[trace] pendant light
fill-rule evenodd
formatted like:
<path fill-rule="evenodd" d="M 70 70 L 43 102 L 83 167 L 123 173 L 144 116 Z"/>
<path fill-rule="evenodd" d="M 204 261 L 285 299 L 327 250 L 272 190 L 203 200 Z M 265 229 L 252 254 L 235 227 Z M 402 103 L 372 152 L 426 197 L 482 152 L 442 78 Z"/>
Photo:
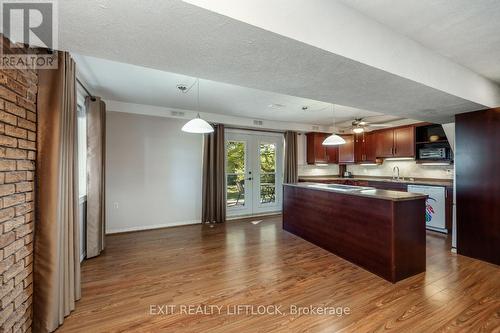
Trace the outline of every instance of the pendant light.
<path fill-rule="evenodd" d="M 329 136 L 323 141 L 322 145 L 341 145 L 346 143 L 346 141 L 340 136 L 334 133 L 331 133 L 333 134 Z M 334 106 L 332 103 L 333 119 L 333 127 L 335 131 L 335 111 Z"/>
<path fill-rule="evenodd" d="M 194 133 L 199 134 L 210 133 L 214 132 L 214 130 L 212 126 L 206 121 L 201 118 L 199 113 L 198 111 L 197 117 L 189 121 L 183 126 L 181 130 L 188 133 Z M 200 90 L 199 81 L 199 77 L 197 80 L 197 109 L 199 112 L 200 106 L 200 101 L 199 94 Z"/>

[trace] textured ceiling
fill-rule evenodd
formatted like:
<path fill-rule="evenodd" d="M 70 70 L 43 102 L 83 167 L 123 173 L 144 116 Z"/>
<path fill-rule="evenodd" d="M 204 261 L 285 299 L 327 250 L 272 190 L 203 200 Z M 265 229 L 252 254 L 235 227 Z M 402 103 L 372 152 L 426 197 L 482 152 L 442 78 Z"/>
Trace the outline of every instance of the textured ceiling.
<path fill-rule="evenodd" d="M 496 0 L 405 0 L 340 0 L 345 4 L 382 23 L 450 59 L 469 68 L 482 75 L 500 83 L 500 1 Z"/>
<path fill-rule="evenodd" d="M 160 106 L 176 109 L 197 110 L 197 99 L 196 78 L 184 75 L 91 57 L 74 54 L 80 74 L 87 84 L 91 85 L 94 93 L 106 99 L 130 103 Z M 322 125 L 332 125 L 332 104 L 312 100 L 207 80 L 200 80 L 200 102 L 199 111 L 234 116 L 270 120 Z M 337 105 L 335 105 L 335 115 L 338 122 L 352 120 L 357 117 L 371 117 L 376 116 L 377 121 L 389 121 L 393 118 L 379 117 L 379 113 Z M 183 93 L 176 87 L 181 84 L 191 88 L 188 93 Z M 301 110 L 305 105 L 308 110 Z"/>
<path fill-rule="evenodd" d="M 179 1 L 169 0 L 134 1 L 130 0 L 114 1 L 99 0 L 83 1 L 69 0 L 60 2 L 59 8 L 60 26 L 60 45 L 62 49 L 85 55 L 93 56 L 231 84 L 342 105 L 420 120 L 439 122 L 449 122 L 454 114 L 484 108 L 483 106 L 375 68 L 229 18 Z"/>

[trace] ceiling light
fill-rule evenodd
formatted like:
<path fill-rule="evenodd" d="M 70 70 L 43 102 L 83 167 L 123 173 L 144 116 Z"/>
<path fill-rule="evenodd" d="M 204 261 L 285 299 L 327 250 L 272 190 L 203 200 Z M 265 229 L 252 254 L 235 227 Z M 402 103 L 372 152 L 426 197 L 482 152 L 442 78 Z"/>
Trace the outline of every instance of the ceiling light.
<path fill-rule="evenodd" d="M 356 127 L 352 129 L 353 132 L 357 134 L 362 133 L 364 132 L 364 128 L 360 127 Z"/>
<path fill-rule="evenodd" d="M 338 135 L 334 134 L 332 134 L 323 141 L 322 145 L 341 145 L 346 143 L 346 142 L 343 138 Z"/>
<path fill-rule="evenodd" d="M 331 134 L 333 135 L 328 136 L 322 143 L 322 145 L 328 145 L 326 146 L 335 145 L 341 145 L 346 143 L 346 142 L 343 138 L 338 135 L 334 133 Z M 335 130 L 335 111 L 334 106 L 332 103 L 333 121 L 333 127 Z"/>
<path fill-rule="evenodd" d="M 196 134 L 210 133 L 214 132 L 214 130 L 212 126 L 207 122 L 205 120 L 201 119 L 199 113 L 198 113 L 196 118 L 193 119 L 189 121 L 182 127 L 182 131 L 190 133 L 198 133 Z"/>
<path fill-rule="evenodd" d="M 185 132 L 192 133 L 201 134 L 206 133 L 210 133 L 214 132 L 214 130 L 212 126 L 207 122 L 205 120 L 201 119 L 200 114 L 198 113 L 196 118 L 193 119 L 189 121 L 183 126 L 181 130 Z M 199 83 L 199 79 L 197 79 L 197 104 L 198 112 L 200 108 L 199 103 L 199 89 L 200 91 Z"/>

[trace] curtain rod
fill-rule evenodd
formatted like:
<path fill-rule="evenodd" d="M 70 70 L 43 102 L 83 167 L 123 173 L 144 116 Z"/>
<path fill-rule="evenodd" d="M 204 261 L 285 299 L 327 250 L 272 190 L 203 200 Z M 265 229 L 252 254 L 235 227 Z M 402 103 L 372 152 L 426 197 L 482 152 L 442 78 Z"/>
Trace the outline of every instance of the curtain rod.
<path fill-rule="evenodd" d="M 227 129 L 241 130 L 245 130 L 259 132 L 264 132 L 279 133 L 284 134 L 285 132 L 286 131 L 275 130 L 261 129 L 251 128 L 239 127 L 229 126 L 224 127 Z"/>
<path fill-rule="evenodd" d="M 77 78 L 76 77 L 76 82 L 81 86 L 90 98 L 94 101 L 96 100 L 95 97 L 96 96 L 93 96 L 81 81 Z"/>

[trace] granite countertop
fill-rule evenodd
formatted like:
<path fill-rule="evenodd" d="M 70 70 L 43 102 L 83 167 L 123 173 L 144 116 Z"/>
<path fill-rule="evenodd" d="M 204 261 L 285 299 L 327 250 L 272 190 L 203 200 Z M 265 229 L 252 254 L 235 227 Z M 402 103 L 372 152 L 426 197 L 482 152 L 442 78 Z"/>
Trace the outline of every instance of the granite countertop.
<path fill-rule="evenodd" d="M 358 187 L 362 190 L 350 191 L 345 191 L 327 187 L 328 184 L 317 183 L 307 182 L 303 182 L 299 183 L 294 183 L 284 184 L 284 186 L 300 187 L 301 188 L 313 190 L 325 191 L 348 195 L 366 197 L 375 199 L 379 199 L 395 201 L 406 201 L 419 199 L 423 199 L 427 198 L 427 195 L 405 192 L 398 191 L 384 190 L 367 187 Z"/>
<path fill-rule="evenodd" d="M 314 181 L 343 180 L 348 180 L 371 181 L 378 182 L 399 183 L 404 184 L 427 185 L 436 186 L 453 187 L 453 180 L 441 179 L 421 179 L 417 178 L 413 180 L 406 178 L 403 180 L 394 180 L 388 177 L 383 177 L 355 176 L 351 178 L 344 178 L 334 175 L 330 176 L 299 176 L 299 179 L 307 181 Z"/>

